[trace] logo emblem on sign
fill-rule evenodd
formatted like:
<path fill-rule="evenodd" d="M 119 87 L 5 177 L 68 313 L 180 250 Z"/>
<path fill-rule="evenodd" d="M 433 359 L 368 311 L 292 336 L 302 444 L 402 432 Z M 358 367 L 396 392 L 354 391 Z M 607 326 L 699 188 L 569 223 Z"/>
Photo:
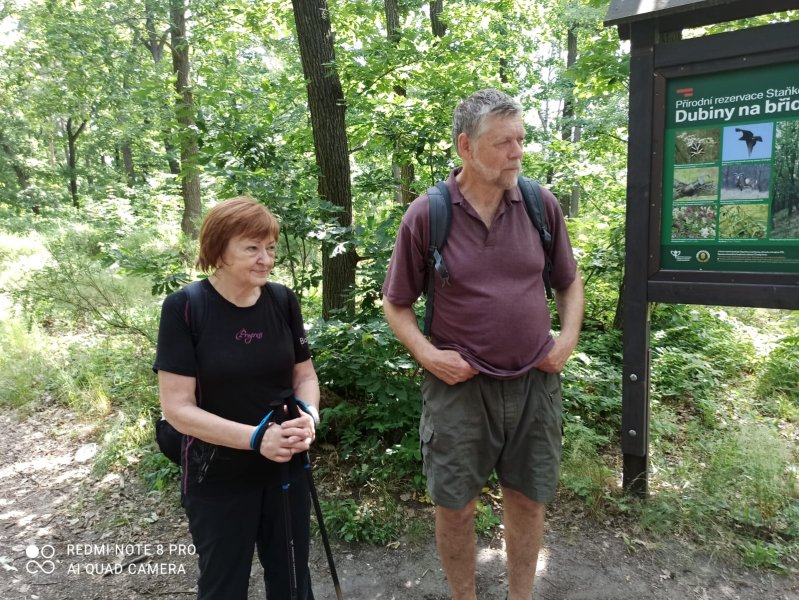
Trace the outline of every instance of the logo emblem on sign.
<path fill-rule="evenodd" d="M 711 256 L 709 251 L 705 250 L 699 250 L 696 255 L 696 259 L 701 263 L 706 263 L 710 260 Z"/>

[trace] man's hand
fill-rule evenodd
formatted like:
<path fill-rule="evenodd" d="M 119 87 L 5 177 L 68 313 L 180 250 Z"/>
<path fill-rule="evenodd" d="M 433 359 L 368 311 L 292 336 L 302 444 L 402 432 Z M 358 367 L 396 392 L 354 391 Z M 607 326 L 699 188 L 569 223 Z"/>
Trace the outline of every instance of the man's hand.
<path fill-rule="evenodd" d="M 560 335 L 553 338 L 554 344 L 548 355 L 535 367 L 542 371 L 556 373 L 560 372 L 578 344 L 580 330 L 582 325 L 584 305 L 584 292 L 581 278 L 579 271 L 572 282 L 568 287 L 556 290 L 555 300 L 561 324 Z"/>
<path fill-rule="evenodd" d="M 536 365 L 537 369 L 545 372 L 560 373 L 574 350 L 576 346 L 576 341 L 573 343 L 562 336 L 553 337 L 554 343 L 552 348 L 545 358 L 540 363 Z"/>
<path fill-rule="evenodd" d="M 458 352 L 451 350 L 443 350 L 433 349 L 422 363 L 423 367 L 437 377 L 446 383 L 452 385 L 463 382 L 473 377 L 478 373 Z"/>

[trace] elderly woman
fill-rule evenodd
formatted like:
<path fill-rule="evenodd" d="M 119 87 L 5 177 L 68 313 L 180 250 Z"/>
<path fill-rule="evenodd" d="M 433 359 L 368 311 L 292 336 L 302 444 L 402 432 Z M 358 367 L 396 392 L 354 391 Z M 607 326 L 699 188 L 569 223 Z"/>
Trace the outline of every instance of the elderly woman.
<path fill-rule="evenodd" d="M 285 287 L 266 283 L 274 264 L 279 225 L 274 216 L 253 198 L 242 196 L 222 202 L 210 210 L 201 228 L 198 267 L 211 275 L 200 283 L 202 306 L 191 305 L 197 295 L 181 290 L 169 295 L 163 303 L 154 369 L 158 372 L 161 406 L 166 419 L 183 434 L 181 496 L 199 561 L 198 599 L 246 600 L 254 547 L 263 567 L 267 598 L 274 600 L 293 598 L 293 587 L 299 600 L 313 600 L 308 564 L 309 540 L 309 491 L 300 455 L 310 448 L 318 419 L 319 388 L 296 295 Z M 304 410 L 288 415 L 282 403 L 285 397 L 294 395 Z M 201 331 L 192 320 L 192 310 L 202 314 Z M 287 533 L 293 537 L 293 551 Z"/>

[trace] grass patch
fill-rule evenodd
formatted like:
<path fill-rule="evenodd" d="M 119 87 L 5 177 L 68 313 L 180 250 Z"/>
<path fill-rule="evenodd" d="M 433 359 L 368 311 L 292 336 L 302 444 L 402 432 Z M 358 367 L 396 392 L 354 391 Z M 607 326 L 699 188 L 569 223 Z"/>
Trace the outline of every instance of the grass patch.
<path fill-rule="evenodd" d="M 63 359 L 54 340 L 37 326 L 26 327 L 16 319 L 7 319 L 0 322 L 0 398 L 0 406 L 10 408 L 20 408 L 32 406 L 50 393 L 55 385 L 52 379 L 53 373 L 58 373 L 58 366 Z"/>
<path fill-rule="evenodd" d="M 799 552 L 799 485 L 797 481 L 796 458 L 785 439 L 768 427 L 747 422 L 710 436 L 699 430 L 685 440 L 680 457 L 660 457 L 654 470 L 651 499 L 642 505 L 641 524 L 647 530 L 656 534 L 672 535 L 677 532 L 701 545 L 714 548 L 729 558 L 738 555 L 745 563 L 785 571 L 790 567 L 784 558 Z"/>

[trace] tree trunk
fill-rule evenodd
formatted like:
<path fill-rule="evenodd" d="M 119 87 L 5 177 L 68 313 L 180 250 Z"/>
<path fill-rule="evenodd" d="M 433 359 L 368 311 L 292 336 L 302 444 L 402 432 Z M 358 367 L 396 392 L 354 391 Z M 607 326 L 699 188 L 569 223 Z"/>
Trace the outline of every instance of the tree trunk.
<path fill-rule="evenodd" d="M 132 145 L 129 140 L 124 140 L 120 146 L 122 161 L 128 187 L 133 187 L 135 180 L 135 173 L 133 157 Z"/>
<path fill-rule="evenodd" d="M 170 32 L 173 68 L 175 75 L 175 89 L 177 93 L 176 110 L 177 121 L 180 127 L 181 188 L 184 205 L 184 210 L 181 225 L 183 233 L 193 239 L 197 238 L 201 213 L 201 205 L 199 172 L 197 167 L 198 155 L 198 142 L 195 128 L 193 98 L 190 82 L 189 46 L 186 37 L 185 15 L 186 9 L 184 0 L 170 0 Z"/>
<path fill-rule="evenodd" d="M 385 0 L 384 2 L 387 36 L 388 40 L 396 44 L 400 41 L 401 36 L 398 0 Z"/>
<path fill-rule="evenodd" d="M 4 137 L 2 132 L 0 132 L 0 147 L 7 156 L 10 162 L 20 188 L 23 191 L 28 188 L 30 182 L 30 178 L 26 167 L 19 162 L 10 144 Z"/>
<path fill-rule="evenodd" d="M 170 30 L 160 35 L 156 32 L 155 26 L 156 20 L 156 8 L 152 0 L 145 0 L 145 23 L 146 37 L 141 41 L 145 46 L 151 55 L 155 64 L 159 64 L 163 56 L 163 50 L 166 40 L 166 35 Z"/>
<path fill-rule="evenodd" d="M 143 44 L 147 49 L 156 65 L 160 64 L 163 56 L 163 51 L 167 36 L 172 29 L 168 28 L 160 36 L 156 30 L 156 8 L 155 3 L 151 0 L 145 1 L 145 22 L 146 36 L 141 40 Z M 163 132 L 163 142 L 170 173 L 177 177 L 181 174 L 181 166 L 177 157 L 178 152 L 172 141 L 172 133 L 165 129 Z"/>
<path fill-rule="evenodd" d="M 392 162 L 392 170 L 395 183 L 394 199 L 398 204 L 408 205 L 416 196 L 412 189 L 415 176 L 414 165 L 410 162 L 399 162 L 396 158 L 402 151 L 402 142 L 399 134 L 394 136 L 395 158 Z M 398 0 L 384 0 L 387 36 L 388 41 L 397 45 L 401 38 L 400 20 Z M 394 85 L 394 91 L 398 96 L 407 97 L 407 91 L 405 87 L 400 85 Z"/>
<path fill-rule="evenodd" d="M 400 165 L 393 164 L 392 169 L 396 184 L 395 195 L 395 202 L 404 205 L 410 204 L 417 195 L 413 188 L 413 184 L 415 179 L 415 169 L 412 163 L 408 162 Z M 396 147 L 399 151 L 400 145 L 398 140 Z"/>
<path fill-rule="evenodd" d="M 123 134 L 123 138 L 119 145 L 119 150 L 121 153 L 123 171 L 126 179 L 127 186 L 131 188 L 135 185 L 135 174 L 132 143 L 130 137 L 129 116 L 123 109 L 118 116 L 118 121 Z M 128 69 L 126 69 L 123 75 L 122 88 L 126 96 L 130 90 L 130 84 L 128 74 Z"/>
<path fill-rule="evenodd" d="M 446 34 L 446 26 L 440 18 L 440 16 L 443 11 L 443 0 L 432 0 L 429 4 L 429 8 L 431 25 L 431 29 L 434 36 L 440 38 Z"/>
<path fill-rule="evenodd" d="M 572 88 L 566 91 L 564 99 L 561 133 L 563 140 L 575 143 L 581 138 L 581 128 L 574 123 L 574 98 Z M 559 199 L 564 216 L 576 217 L 579 210 L 580 189 L 576 181 L 572 186 L 569 195 Z M 567 35 L 567 59 L 566 66 L 568 70 L 575 63 L 577 54 L 577 38 L 575 26 L 570 26 Z"/>
<path fill-rule="evenodd" d="M 342 227 L 349 229 L 352 222 L 352 206 L 349 155 L 345 122 L 345 103 L 339 78 L 334 66 L 334 52 L 327 0 L 292 0 L 301 60 L 306 81 L 308 100 L 315 150 L 316 162 L 319 169 L 318 194 L 341 209 L 335 216 Z M 355 280 L 356 255 L 351 246 L 333 255 L 336 242 L 323 243 L 323 318 L 329 318 L 333 310 L 345 309 L 350 313 L 354 312 L 354 300 L 352 296 Z"/>
<path fill-rule="evenodd" d="M 181 166 L 178 157 L 178 152 L 171 140 L 171 133 L 168 131 L 164 131 L 164 147 L 169 168 L 171 174 L 177 177 L 181 174 Z"/>
<path fill-rule="evenodd" d="M 78 137 L 83 131 L 88 121 L 84 119 L 78 128 L 73 133 L 72 126 L 72 119 L 70 116 L 66 121 L 67 144 L 67 157 L 70 195 L 72 199 L 72 203 L 75 208 L 79 208 L 77 180 L 77 170 L 76 166 L 77 162 L 76 142 Z"/>

